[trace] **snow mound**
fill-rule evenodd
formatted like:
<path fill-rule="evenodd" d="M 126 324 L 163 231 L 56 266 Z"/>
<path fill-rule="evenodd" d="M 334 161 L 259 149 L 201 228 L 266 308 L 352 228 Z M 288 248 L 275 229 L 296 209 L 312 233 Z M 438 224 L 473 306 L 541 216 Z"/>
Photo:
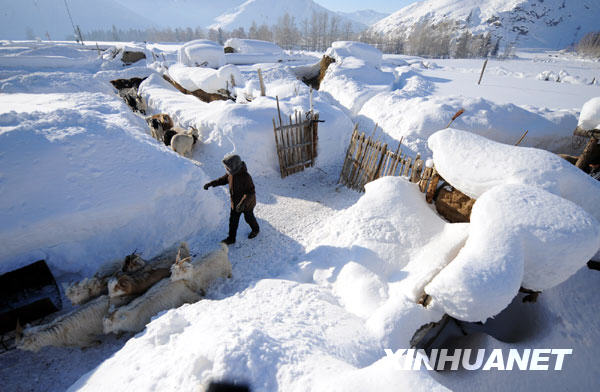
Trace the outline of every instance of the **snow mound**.
<path fill-rule="evenodd" d="M 215 93 L 219 90 L 232 90 L 232 76 L 236 85 L 244 85 L 244 79 L 241 73 L 237 67 L 229 64 L 221 67 L 217 70 L 212 68 L 198 67 L 189 67 L 182 64 L 174 64 L 168 70 L 168 75 L 175 81 L 191 92 L 201 88 L 204 92 Z"/>
<path fill-rule="evenodd" d="M 366 43 L 350 41 L 337 41 L 332 43 L 330 48 L 326 51 L 326 55 L 334 58 L 336 61 L 343 62 L 345 58 L 351 57 L 362 60 L 364 63 L 373 67 L 378 67 L 381 65 L 382 57 L 382 52 L 376 48 Z"/>
<path fill-rule="evenodd" d="M 230 38 L 225 42 L 224 46 L 234 48 L 235 53 L 248 54 L 265 55 L 282 56 L 283 52 L 282 48 L 276 44 L 272 42 L 250 39 Z"/>
<path fill-rule="evenodd" d="M 206 66 L 212 68 L 218 68 L 225 65 L 225 60 L 224 47 L 210 40 L 199 39 L 185 43 L 178 50 L 178 58 L 177 62 L 184 65 L 192 67 L 197 66 Z"/>
<path fill-rule="evenodd" d="M 101 61 L 95 51 L 87 50 L 82 47 L 74 47 L 71 45 L 61 45 L 37 43 L 27 45 L 10 54 L 0 56 L 0 67 L 17 68 L 56 68 L 87 67 L 99 65 Z"/>
<path fill-rule="evenodd" d="M 202 190 L 202 185 L 207 178 L 201 169 L 150 139 L 144 120 L 134 115 L 117 96 L 101 93 L 63 93 L 50 96 L 38 94 L 5 94 L 0 97 L 0 142 L 4 147 L 0 159 L 0 195 L 3 201 L 0 211 L 0 241 L 4 244 L 0 249 L 0 274 L 39 259 L 45 259 L 54 270 L 91 275 L 101 263 L 121 257 L 137 249 L 145 257 L 151 257 L 173 243 L 187 238 L 203 227 L 213 227 L 223 209 L 217 198 Z M 39 100 L 47 103 L 50 98 L 54 103 L 41 112 L 33 102 Z"/>
<path fill-rule="evenodd" d="M 226 53 L 225 57 L 228 64 L 236 64 L 241 65 L 246 64 L 269 63 L 276 63 L 282 61 L 284 57 L 284 53 L 281 47 L 272 42 L 250 39 L 230 38 L 225 43 L 225 47 L 230 47 L 234 49 L 235 53 Z"/>
<path fill-rule="evenodd" d="M 252 390 L 271 391 L 312 390 L 330 374 L 354 370 L 372 363 L 380 357 L 380 349 L 364 329 L 360 319 L 345 312 L 330 294 L 316 286 L 275 279 L 264 279 L 240 293 L 219 301 L 206 300 L 168 312 L 149 324 L 145 332 L 132 339 L 118 352 L 72 386 L 69 391 L 92 391 L 101 388 L 153 391 L 176 390 L 196 390 L 203 387 L 211 380 L 226 380 L 249 383 Z M 147 371 L 165 363 L 180 364 L 167 371 Z"/>
<path fill-rule="evenodd" d="M 542 291 L 561 283 L 572 275 L 588 261 L 600 247 L 600 223 L 580 207 L 560 197 L 535 187 L 524 185 L 499 185 L 485 192 L 476 202 L 472 211 L 468 240 L 456 258 L 437 275 L 425 288 L 425 292 L 433 297 L 433 306 L 442 308 L 444 312 L 458 319 L 468 321 L 485 321 L 488 317 L 495 316 L 511 302 L 521 286 L 534 291 Z"/>
<path fill-rule="evenodd" d="M 432 151 L 436 169 L 443 178 L 462 192 L 473 198 L 478 198 L 492 187 L 503 184 L 521 184 L 539 187 L 573 202 L 581 207 L 600 221 L 600 183 L 573 165 L 553 153 L 535 148 L 519 147 L 499 143 L 471 133 L 453 129 L 446 129 L 435 133 L 428 140 L 429 147 Z"/>
<path fill-rule="evenodd" d="M 390 91 L 396 79 L 392 72 L 384 72 L 379 69 L 381 62 L 381 52 L 368 44 L 346 41 L 339 41 L 333 43 L 331 48 L 325 53 L 337 61 L 329 66 L 325 76 L 320 85 L 320 91 L 328 93 L 342 105 L 348 109 L 355 115 L 368 100 L 379 93 Z"/>
<path fill-rule="evenodd" d="M 581 110 L 578 125 L 581 129 L 587 130 L 600 129 L 600 97 L 596 97 L 591 99 L 584 104 Z"/>

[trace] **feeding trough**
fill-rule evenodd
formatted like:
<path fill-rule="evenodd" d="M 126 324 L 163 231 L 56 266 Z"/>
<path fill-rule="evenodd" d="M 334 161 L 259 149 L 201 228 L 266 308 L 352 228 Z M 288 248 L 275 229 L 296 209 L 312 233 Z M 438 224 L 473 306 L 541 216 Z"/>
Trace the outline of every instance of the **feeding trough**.
<path fill-rule="evenodd" d="M 36 320 L 61 309 L 62 303 L 59 290 L 55 280 L 44 260 L 39 260 L 22 268 L 0 275 L 0 334 L 14 330 L 18 320 L 21 325 Z"/>

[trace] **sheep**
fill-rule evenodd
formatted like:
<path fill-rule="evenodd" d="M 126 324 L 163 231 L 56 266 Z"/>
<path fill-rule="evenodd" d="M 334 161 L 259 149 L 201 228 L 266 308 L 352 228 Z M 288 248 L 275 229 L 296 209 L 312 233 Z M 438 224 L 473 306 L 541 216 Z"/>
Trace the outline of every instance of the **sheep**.
<path fill-rule="evenodd" d="M 135 299 L 128 304 L 110 311 L 103 321 L 103 329 L 105 333 L 115 333 L 124 331 L 137 332 L 142 330 L 155 314 L 161 311 L 181 306 L 185 303 L 193 303 L 201 299 L 211 282 L 220 277 L 231 277 L 231 265 L 228 258 L 228 248 L 222 243 L 221 248 L 199 259 L 192 261 L 187 247 L 181 247 L 178 252 L 176 260 L 171 269 L 171 277 L 163 279 L 150 288 L 144 295 Z"/>
<path fill-rule="evenodd" d="M 125 261 L 121 260 L 114 261 L 104 265 L 95 273 L 93 277 L 84 279 L 71 285 L 65 285 L 65 294 L 73 305 L 79 305 L 99 296 L 107 293 L 107 283 L 110 278 L 116 275 L 119 271 L 126 272 L 133 272 L 139 270 L 145 265 L 145 261 L 138 255 L 135 252 L 125 257 Z"/>
<path fill-rule="evenodd" d="M 152 268 L 148 269 L 145 269 L 134 274 L 124 274 L 118 277 L 111 278 L 108 283 L 108 289 L 109 297 L 111 298 L 130 295 L 142 294 L 157 282 L 169 276 L 170 272 L 170 268 Z"/>
<path fill-rule="evenodd" d="M 168 130 L 173 128 L 174 124 L 172 118 L 167 114 L 157 114 L 146 118 L 146 122 L 151 129 L 151 136 L 158 140 L 163 141 L 164 133 Z"/>
<path fill-rule="evenodd" d="M 177 248 L 172 247 L 150 261 L 142 269 L 129 273 L 121 273 L 116 276 L 111 278 L 108 282 L 108 292 L 111 299 L 111 304 L 117 301 L 114 297 L 131 296 L 140 295 L 157 282 L 170 275 L 170 268 L 177 258 L 189 257 L 190 253 L 186 242 L 182 242 Z"/>
<path fill-rule="evenodd" d="M 146 270 L 151 269 L 170 268 L 176 259 L 177 254 L 181 251 L 184 254 L 190 255 L 187 243 L 183 242 L 178 246 L 172 246 L 159 255 L 147 262 L 134 252 L 126 257 L 124 261 L 119 260 L 103 266 L 92 278 L 86 278 L 81 281 L 65 287 L 65 293 L 73 305 L 78 305 L 86 302 L 100 295 L 108 292 L 108 283 L 112 278 L 117 277 L 123 273 L 133 273 L 142 269 L 147 265 Z"/>
<path fill-rule="evenodd" d="M 199 301 L 202 297 L 187 286 L 186 282 L 182 280 L 172 281 L 168 278 L 164 278 L 153 286 L 143 295 L 135 299 L 128 304 L 120 307 L 110 313 L 102 320 L 104 333 L 116 333 L 125 331 L 134 332 L 138 332 L 144 329 L 154 315 L 162 311 L 178 307 L 186 303 L 193 303 Z"/>
<path fill-rule="evenodd" d="M 228 258 L 228 247 L 222 243 L 220 248 L 201 258 L 190 261 L 190 257 L 185 258 L 179 257 L 175 263 L 171 268 L 171 281 L 177 281 L 182 280 L 186 282 L 189 287 L 196 292 L 205 293 L 211 283 L 218 278 L 231 278 L 232 270 L 231 264 Z"/>
<path fill-rule="evenodd" d="M 181 155 L 185 157 L 190 157 L 191 155 L 192 149 L 198 139 L 198 131 L 193 127 L 191 131 L 185 130 L 174 135 L 170 141 L 171 148 L 176 152 Z"/>
<path fill-rule="evenodd" d="M 16 347 L 23 350 L 38 352 L 42 347 L 49 346 L 88 347 L 97 341 L 95 338 L 103 332 L 102 320 L 108 309 L 109 305 L 109 296 L 103 295 L 66 314 L 55 319 L 49 323 L 37 326 L 29 327 L 23 330 L 17 325 L 16 343 Z"/>

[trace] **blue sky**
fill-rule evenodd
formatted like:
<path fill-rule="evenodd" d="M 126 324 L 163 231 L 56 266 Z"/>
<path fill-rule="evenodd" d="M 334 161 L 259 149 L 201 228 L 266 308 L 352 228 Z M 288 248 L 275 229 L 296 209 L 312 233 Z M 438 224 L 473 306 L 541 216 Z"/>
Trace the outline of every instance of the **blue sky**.
<path fill-rule="evenodd" d="M 371 0 L 367 2 L 363 0 L 314 0 L 319 4 L 331 10 L 336 11 L 350 12 L 358 10 L 368 9 L 372 9 L 379 12 L 392 13 L 410 4 L 421 0 Z"/>

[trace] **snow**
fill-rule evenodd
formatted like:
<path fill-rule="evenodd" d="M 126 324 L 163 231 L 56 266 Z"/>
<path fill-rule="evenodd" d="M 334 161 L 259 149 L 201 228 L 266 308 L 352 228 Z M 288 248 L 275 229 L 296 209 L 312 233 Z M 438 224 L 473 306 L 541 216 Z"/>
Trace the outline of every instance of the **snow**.
<path fill-rule="evenodd" d="M 594 85 L 586 85 L 597 71 L 598 64 L 555 53 L 519 53 L 519 59 L 489 64 L 485 90 L 473 86 L 481 61 L 424 59 L 407 56 L 370 56 L 372 49 L 343 43 L 345 54 L 329 68 L 321 91 L 314 91 L 313 104 L 324 123 L 319 123 L 319 153 L 316 166 L 281 180 L 272 134 L 278 96 L 283 117 L 309 109 L 309 88 L 297 79 L 296 70 L 314 64 L 321 54 L 289 53 L 295 64 L 272 63 L 206 68 L 175 64 L 176 44 L 135 44 L 136 48 L 165 53 L 166 60 L 125 66 L 72 44 L 45 44 L 35 63 L 22 60 L 0 66 L 0 191 L 4 199 L 0 209 L 1 271 L 45 257 L 59 283 L 88 276 L 103 262 L 138 250 L 147 258 L 176 241 L 187 240 L 195 258 L 206 254 L 226 235 L 228 196 L 226 187 L 202 190 L 203 183 L 224 174 L 221 158 L 232 151 L 244 158 L 257 188 L 256 214 L 262 231 L 256 239 L 247 240 L 248 227 L 241 221 L 237 243 L 229 248 L 233 278 L 218 282 L 200 302 L 158 314 L 140 335 L 102 338 L 101 346 L 84 350 L 47 348 L 34 355 L 14 350 L 0 355 L 0 375 L 7 390 L 97 390 L 101 389 L 164 390 L 194 390 L 221 379 L 252 384 L 253 390 L 435 390 L 546 389 L 592 389 L 596 385 L 599 319 L 594 311 L 598 275 L 581 267 L 600 246 L 597 210 L 598 183 L 551 153 L 528 147 L 511 147 L 525 129 L 531 130 L 521 145 L 558 150 L 568 147 L 583 103 L 598 95 Z M 464 319 L 484 320 L 517 330 L 503 335 L 490 326 L 463 325 L 484 330 L 461 338 L 457 347 L 489 348 L 574 347 L 562 372 L 403 372 L 383 350 L 409 348 L 411 338 L 422 325 L 440 320 L 446 312 Z M 377 136 L 390 143 L 404 136 L 403 152 L 421 152 L 451 184 L 477 198 L 471 223 L 451 224 L 440 218 L 415 185 L 402 177 L 385 177 L 368 184 L 363 195 L 336 184 L 354 123 L 370 133 L 378 122 Z M 143 117 L 130 112 L 109 83 L 110 79 L 149 76 L 139 87 L 151 113 L 169 113 L 180 127 L 196 126 L 202 136 L 189 161 L 151 138 Z M 161 77 L 166 68 L 197 86 L 192 76 L 206 71 L 214 81 L 236 72 L 236 101 L 202 102 L 193 96 L 181 94 Z M 535 76 L 544 70 L 565 69 L 579 84 L 540 81 Z M 40 43 L 2 43 L 0 59 L 22 55 Z M 537 304 L 520 304 L 519 286 L 542 291 Z M 461 106 L 466 112 L 449 129 L 437 132 Z M 257 69 L 262 68 L 267 96 L 259 96 Z M 426 293 L 432 297 L 428 308 L 416 303 Z M 64 58 L 60 67 L 51 66 L 56 54 Z M 509 85 L 523 88 L 506 93 Z"/>
<path fill-rule="evenodd" d="M 233 48 L 235 52 L 233 53 L 226 53 L 225 57 L 228 64 L 239 64 L 274 63 L 284 60 L 285 54 L 281 48 L 274 43 L 270 42 L 250 39 L 230 38 L 225 42 L 224 46 Z"/>
<path fill-rule="evenodd" d="M 272 42 L 251 39 L 231 38 L 225 42 L 224 46 L 234 48 L 235 53 L 248 54 L 260 54 L 267 55 L 280 56 L 283 54 L 283 50 L 276 44 Z"/>
<path fill-rule="evenodd" d="M 221 67 L 217 70 L 211 68 L 199 67 L 190 67 L 180 64 L 175 64 L 170 66 L 167 72 L 168 76 L 185 88 L 190 91 L 201 89 L 206 92 L 211 93 L 215 93 L 221 90 L 233 89 L 232 82 L 232 77 L 236 84 L 244 85 L 244 79 L 241 73 L 235 65 L 229 64 Z"/>
<path fill-rule="evenodd" d="M 337 41 L 332 43 L 330 48 L 326 51 L 326 55 L 332 57 L 338 61 L 343 62 L 346 57 L 353 57 L 361 60 L 365 62 L 365 64 L 374 67 L 378 67 L 381 65 L 382 55 L 381 51 L 370 45 L 365 43 L 350 41 Z"/>
<path fill-rule="evenodd" d="M 497 315 L 511 302 L 521 286 L 536 291 L 543 291 L 565 281 L 588 261 L 600 247 L 600 223 L 580 207 L 564 199 L 536 187 L 512 184 L 496 186 L 487 191 L 475 202 L 471 215 L 468 240 L 458 254 L 424 289 L 433 299 L 432 306 L 442 308 L 444 312 L 458 319 L 468 321 L 484 321 L 489 317 Z"/>
<path fill-rule="evenodd" d="M 436 169 L 445 180 L 470 197 L 477 198 L 495 186 L 505 184 L 522 184 L 538 187 L 571 201 L 580 206 L 586 211 L 600 221 L 600 211 L 597 207 L 600 203 L 600 183 L 582 171 L 558 156 L 547 151 L 528 147 L 518 147 L 502 144 L 467 132 L 451 129 L 436 132 L 429 140 L 429 146 L 432 150 Z"/>
<path fill-rule="evenodd" d="M 202 39 L 190 41 L 181 46 L 178 51 L 177 61 L 181 64 L 192 67 L 196 66 L 204 66 L 212 68 L 218 68 L 225 65 L 225 60 L 224 47 L 213 41 Z"/>
<path fill-rule="evenodd" d="M 184 96 L 157 75 L 153 75 L 141 84 L 140 93 L 146 100 L 156 113 L 170 113 L 174 121 L 183 127 L 195 126 L 201 134 L 202 148 L 197 148 L 194 156 L 195 160 L 204 161 L 211 160 L 218 162 L 228 153 L 236 153 L 246 161 L 250 172 L 265 175 L 279 173 L 278 160 L 273 136 L 272 121 L 277 116 L 275 95 L 279 97 L 282 115 L 285 119 L 296 110 L 306 113 L 309 109 L 308 87 L 297 80 L 295 76 L 286 69 L 262 67 L 267 96 L 260 97 L 255 68 L 241 68 L 243 81 L 247 81 L 245 86 L 240 85 L 237 95 L 240 99 L 245 91 L 255 98 L 247 104 L 237 104 L 231 101 L 219 101 L 205 103 L 192 96 Z M 325 170 L 342 166 L 347 142 L 350 136 L 346 131 L 353 128 L 350 119 L 339 109 L 328 104 L 317 93 L 314 99 L 314 108 L 326 122 L 319 124 L 319 137 L 317 165 Z"/>
<path fill-rule="evenodd" d="M 135 249 L 144 249 L 144 257 L 151 257 L 168 245 L 192 235 L 197 229 L 198 221 L 210 227 L 222 208 L 215 198 L 199 191 L 207 178 L 202 169 L 172 154 L 168 154 L 147 135 L 145 121 L 128 113 L 123 102 L 113 94 L 84 92 L 45 95 L 29 93 L 0 95 L 0 139 L 5 148 L 0 156 L 2 169 L 0 193 L 5 202 L 0 214 L 0 238 L 5 244 L 0 252 L 0 271 L 5 272 L 21 266 L 33 259 L 45 259 L 53 269 L 64 272 L 93 273 L 99 264 L 129 253 Z M 160 227 L 155 227 L 148 222 L 161 222 Z"/>
<path fill-rule="evenodd" d="M 600 129 L 600 97 L 596 97 L 591 99 L 584 104 L 581 111 L 578 123 L 578 127 L 587 130 Z"/>

